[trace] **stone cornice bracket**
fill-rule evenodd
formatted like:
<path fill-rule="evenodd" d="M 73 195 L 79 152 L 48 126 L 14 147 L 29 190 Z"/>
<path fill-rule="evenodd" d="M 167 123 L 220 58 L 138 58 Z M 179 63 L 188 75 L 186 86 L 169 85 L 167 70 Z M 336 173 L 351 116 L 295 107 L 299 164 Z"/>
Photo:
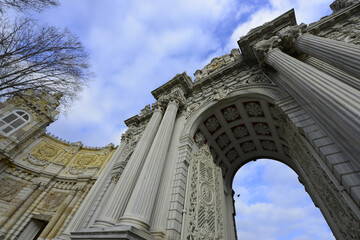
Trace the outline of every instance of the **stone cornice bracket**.
<path fill-rule="evenodd" d="M 155 99 L 159 100 L 161 96 L 167 95 L 172 92 L 176 89 L 181 89 L 182 93 L 186 98 L 191 92 L 191 88 L 192 90 L 193 83 L 191 79 L 186 73 L 187 72 L 182 72 L 184 73 L 178 74 L 169 81 L 151 92 Z"/>

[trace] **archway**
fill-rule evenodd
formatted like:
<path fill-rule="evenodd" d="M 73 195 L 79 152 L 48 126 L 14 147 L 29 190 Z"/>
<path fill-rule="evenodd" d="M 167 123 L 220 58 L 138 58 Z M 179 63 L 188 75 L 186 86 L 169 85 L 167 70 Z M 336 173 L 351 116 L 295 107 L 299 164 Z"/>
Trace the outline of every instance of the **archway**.
<path fill-rule="evenodd" d="M 241 167 L 235 175 L 233 183 L 236 230 L 238 239 L 317 239 L 322 240 L 335 239 L 320 211 L 314 204 L 309 195 L 305 191 L 304 187 L 298 180 L 297 174 L 285 165 L 275 160 L 269 159 L 259 159 L 250 162 Z"/>
<path fill-rule="evenodd" d="M 358 234 L 352 227 L 343 226 L 344 221 L 355 226 L 357 221 L 345 199 L 338 190 L 337 183 L 322 162 L 321 157 L 304 137 L 278 103 L 271 97 L 280 95 L 270 91 L 263 91 L 267 94 L 258 94 L 253 88 L 254 93 L 242 94 L 238 92 L 230 94 L 226 98 L 216 99 L 203 105 L 194 117 L 187 122 L 185 129 L 191 130 L 183 133 L 193 136 L 194 144 L 188 174 L 185 205 L 185 216 L 183 220 L 183 239 L 196 239 L 205 234 L 212 234 L 216 238 L 235 239 L 234 224 L 234 213 L 232 187 L 232 179 L 239 168 L 252 160 L 262 158 L 276 159 L 288 166 L 296 172 L 315 205 L 320 209 L 334 235 L 338 239 L 356 239 Z M 203 160 L 210 157 L 211 161 Z M 220 204 L 222 209 L 216 208 Z"/>

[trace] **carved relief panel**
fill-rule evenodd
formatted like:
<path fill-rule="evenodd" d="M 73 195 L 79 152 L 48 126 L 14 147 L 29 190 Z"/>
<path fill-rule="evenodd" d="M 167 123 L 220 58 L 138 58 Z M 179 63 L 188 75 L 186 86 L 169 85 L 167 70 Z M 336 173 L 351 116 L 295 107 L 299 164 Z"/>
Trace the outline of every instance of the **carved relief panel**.
<path fill-rule="evenodd" d="M 38 166 L 45 166 L 54 161 L 59 154 L 61 153 L 62 149 L 58 147 L 44 141 L 42 142 L 41 142 L 34 148 L 29 152 L 25 159 L 27 161 L 33 165 Z"/>
<path fill-rule="evenodd" d="M 186 198 L 186 212 L 184 224 L 185 224 L 183 239 L 189 240 L 200 239 L 226 239 L 224 231 L 224 219 L 223 208 L 225 204 L 224 199 L 224 194 L 221 169 L 214 164 L 208 145 L 203 145 L 197 153 L 193 153 L 189 169 L 189 174 Z"/>
<path fill-rule="evenodd" d="M 63 192 L 56 192 L 54 191 L 47 194 L 40 204 L 39 208 L 40 212 L 41 210 L 45 212 L 45 213 L 49 211 L 51 212 L 55 212 L 57 209 L 65 199 L 67 195 L 67 193 Z"/>
<path fill-rule="evenodd" d="M 8 178 L 5 177 L 0 180 L 0 198 L 1 200 L 10 201 L 19 193 L 24 186 L 24 184 L 18 181 Z"/>

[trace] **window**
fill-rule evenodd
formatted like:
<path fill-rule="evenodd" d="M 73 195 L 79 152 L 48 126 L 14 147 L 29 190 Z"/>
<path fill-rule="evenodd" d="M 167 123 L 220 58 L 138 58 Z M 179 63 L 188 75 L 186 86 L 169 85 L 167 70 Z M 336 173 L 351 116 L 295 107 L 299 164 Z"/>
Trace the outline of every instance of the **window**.
<path fill-rule="evenodd" d="M 6 135 L 8 135 L 10 134 L 22 126 L 30 120 L 30 118 L 29 114 L 24 111 L 20 110 L 16 110 L 8 114 L 1 118 L 0 123 L 0 132 Z"/>

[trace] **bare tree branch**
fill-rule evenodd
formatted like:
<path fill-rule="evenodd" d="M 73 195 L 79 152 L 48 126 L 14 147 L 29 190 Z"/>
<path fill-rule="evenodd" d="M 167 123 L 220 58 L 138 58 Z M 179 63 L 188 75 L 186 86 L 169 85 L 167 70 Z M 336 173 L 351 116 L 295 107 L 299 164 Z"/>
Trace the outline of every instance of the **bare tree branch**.
<path fill-rule="evenodd" d="M 54 94 L 63 94 L 62 102 L 65 107 L 74 100 L 92 74 L 89 71 L 88 56 L 78 38 L 71 33 L 67 29 L 61 30 L 54 27 L 44 26 L 39 26 L 36 21 L 26 18 L 21 18 L 13 21 L 5 20 L 0 23 L 0 97 L 9 97 L 16 93 L 30 89 L 37 91 L 45 91 Z"/>
<path fill-rule="evenodd" d="M 34 10 L 39 12 L 42 11 L 47 8 L 53 6 L 58 6 L 59 4 L 58 0 L 0 0 L 0 12 L 3 12 L 5 8 L 13 8 L 17 10 L 22 12 L 28 10 Z"/>

